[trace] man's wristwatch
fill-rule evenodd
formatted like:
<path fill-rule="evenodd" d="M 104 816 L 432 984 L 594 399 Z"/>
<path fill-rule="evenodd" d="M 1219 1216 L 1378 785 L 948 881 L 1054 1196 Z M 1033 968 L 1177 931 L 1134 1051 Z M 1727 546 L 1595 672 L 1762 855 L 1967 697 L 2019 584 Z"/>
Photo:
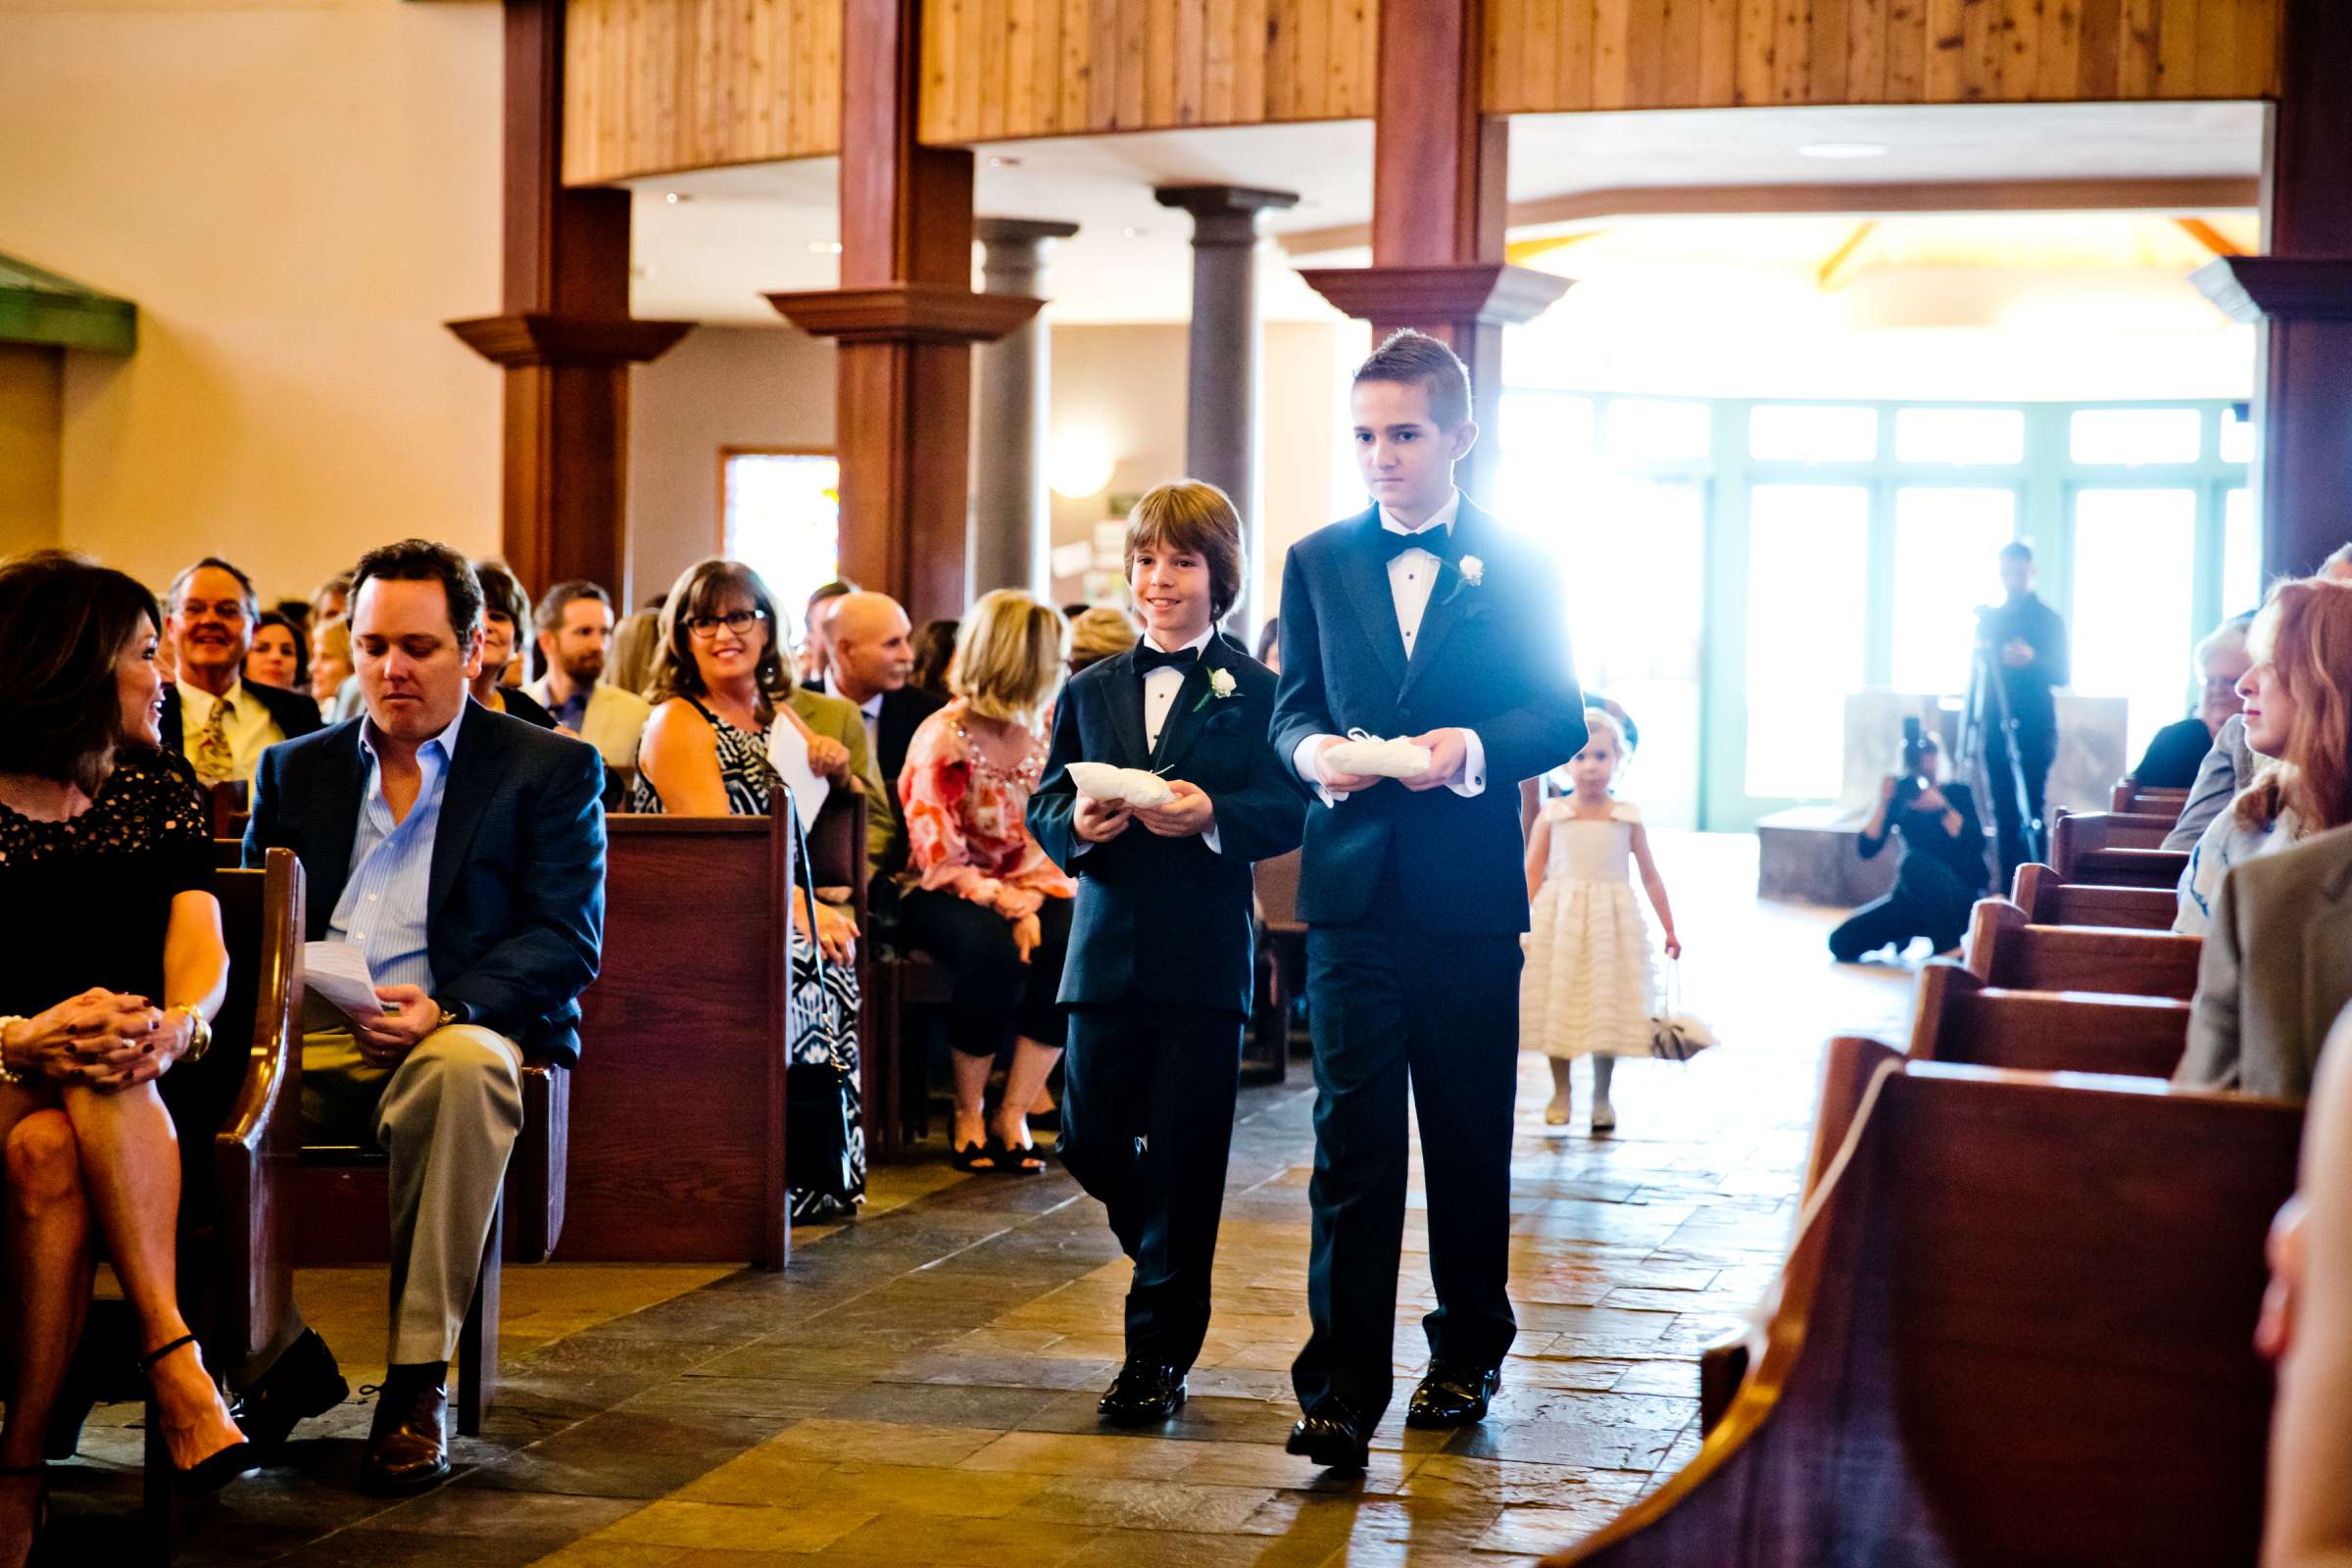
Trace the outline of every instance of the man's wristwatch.
<path fill-rule="evenodd" d="M 19 1088 L 28 1087 L 32 1081 L 30 1076 L 15 1069 L 8 1061 L 6 1045 L 9 1028 L 26 1021 L 23 1017 L 15 1015 L 0 1016 L 0 1085 Z"/>
<path fill-rule="evenodd" d="M 464 1021 L 460 1014 L 438 999 L 427 999 L 432 1001 L 438 1009 L 438 1016 L 435 1029 L 443 1029 L 451 1027 Z"/>

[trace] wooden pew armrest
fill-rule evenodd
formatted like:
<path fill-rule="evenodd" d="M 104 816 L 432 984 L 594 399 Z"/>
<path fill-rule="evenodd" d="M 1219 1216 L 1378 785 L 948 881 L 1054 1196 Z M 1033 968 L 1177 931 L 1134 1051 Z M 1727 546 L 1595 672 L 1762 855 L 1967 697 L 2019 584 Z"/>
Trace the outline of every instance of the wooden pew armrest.
<path fill-rule="evenodd" d="M 1702 1347 L 1698 1360 L 1699 1417 L 1702 1437 L 1713 1432 L 1732 1403 L 1747 1374 L 1750 1357 L 1749 1330 L 1743 1327 Z"/>
<path fill-rule="evenodd" d="M 522 1072 L 523 1123 L 511 1158 L 505 1184 L 505 1256 L 515 1262 L 544 1262 L 553 1254 L 563 1233 L 567 1173 L 571 1070 L 564 1064 L 537 1057 L 525 1060 Z"/>

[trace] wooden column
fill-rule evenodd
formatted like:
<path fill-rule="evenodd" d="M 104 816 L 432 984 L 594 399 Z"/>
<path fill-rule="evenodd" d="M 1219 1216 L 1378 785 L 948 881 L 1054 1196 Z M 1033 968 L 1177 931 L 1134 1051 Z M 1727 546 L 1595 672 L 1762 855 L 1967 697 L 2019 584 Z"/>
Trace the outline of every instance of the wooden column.
<path fill-rule="evenodd" d="M 2261 447 L 2252 488 L 2262 525 L 2264 577 L 2311 572 L 2331 550 L 2352 538 L 2352 517 L 2342 501 L 2352 483 L 2352 97 L 2342 86 L 2352 72 L 2352 12 L 2339 0 L 2285 0 L 2280 100 L 2270 112 L 2262 181 L 2265 256 L 2217 260 L 2194 279 L 2226 311 L 2256 325 L 2258 347 L 2255 413 Z"/>
<path fill-rule="evenodd" d="M 897 598 L 914 620 L 960 614 L 964 608 L 972 343 L 995 341 L 1030 319 L 1043 303 L 1035 298 L 972 292 L 972 155 L 968 150 L 924 148 L 917 141 L 921 0 L 844 0 L 839 289 L 765 296 L 802 330 L 838 340 L 836 441 L 841 466 L 841 570 L 854 581 Z"/>
<path fill-rule="evenodd" d="M 1407 326 L 1447 341 L 1470 368 L 1476 416 L 1492 423 L 1500 383 L 1501 327 L 1534 318 L 1565 292 L 1569 280 L 1504 263 L 1508 119 L 1481 115 L 1481 8 L 1467 0 L 1382 0 L 1375 137 L 1371 268 L 1302 270 L 1301 275 L 1340 310 L 1372 322 L 1377 336 Z M 1472 454 L 1462 483 L 1473 494 L 1486 495 L 1496 444 L 1483 440 Z"/>
<path fill-rule="evenodd" d="M 626 470 L 628 366 L 658 358 L 692 328 L 693 322 L 633 320 L 629 315 L 630 193 L 621 189 L 565 189 L 562 181 L 564 0 L 505 0 L 503 314 L 446 323 L 466 345 L 506 369 L 501 553 L 533 594 L 571 576 L 600 582 L 626 600 Z"/>

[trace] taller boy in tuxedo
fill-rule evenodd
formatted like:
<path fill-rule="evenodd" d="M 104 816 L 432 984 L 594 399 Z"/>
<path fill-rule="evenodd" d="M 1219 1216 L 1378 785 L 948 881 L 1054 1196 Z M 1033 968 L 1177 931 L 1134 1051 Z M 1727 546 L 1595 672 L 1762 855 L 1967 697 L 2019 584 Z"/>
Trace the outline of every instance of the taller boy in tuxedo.
<path fill-rule="evenodd" d="M 1285 563 L 1274 746 L 1319 797 L 1306 825 L 1298 910 L 1309 926 L 1307 986 L 1317 1088 L 1309 1295 L 1312 1335 L 1293 1366 L 1303 1413 L 1289 1447 L 1326 1465 L 1360 1468 L 1388 1399 L 1407 1165 L 1407 1083 L 1420 1119 L 1437 1308 L 1424 1319 L 1432 1359 L 1406 1417 L 1415 1426 L 1459 1426 L 1484 1418 L 1516 1326 L 1506 1296 L 1509 1166 L 1516 1069 L 1519 934 L 1529 928 L 1517 784 L 1573 757 L 1586 737 L 1555 575 L 1541 550 L 1511 535 L 1455 490 L 1451 471 L 1477 438 L 1465 367 L 1438 340 L 1406 330 L 1389 338 L 1357 370 L 1351 395 L 1354 451 L 1375 507 L 1301 539 Z M 1427 771 L 1403 782 L 1343 772 L 1324 756 L 1351 730 L 1409 739 L 1432 753 Z"/>
<path fill-rule="evenodd" d="M 1079 884 L 1059 1001 L 1070 1008 L 1060 1156 L 1084 1188 L 1104 1203 L 1112 1230 L 1135 1266 L 1126 1307 L 1126 1361 L 1098 1407 L 1108 1422 L 1127 1426 L 1170 1418 L 1180 1406 L 1209 1320 L 1211 1276 L 1252 977 L 1251 864 L 1299 845 L 1305 797 L 1268 742 L 1276 677 L 1215 629 L 1240 593 L 1240 521 L 1227 496 L 1211 485 L 1187 481 L 1155 487 L 1135 505 L 1124 545 L 1127 578 L 1146 624 L 1142 642 L 1075 676 L 1056 708 L 1048 766 L 1027 811 L 1037 841 Z M 1083 760 L 1160 772 L 1175 798 L 1154 809 L 1106 805 L 1077 794 L 1068 767 Z"/>

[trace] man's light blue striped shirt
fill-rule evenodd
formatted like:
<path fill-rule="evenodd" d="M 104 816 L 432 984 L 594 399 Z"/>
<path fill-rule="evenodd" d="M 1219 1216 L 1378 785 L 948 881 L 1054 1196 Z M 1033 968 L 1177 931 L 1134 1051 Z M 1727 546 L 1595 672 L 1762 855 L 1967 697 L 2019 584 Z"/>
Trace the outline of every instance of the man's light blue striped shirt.
<path fill-rule="evenodd" d="M 361 947 L 377 985 L 414 984 L 430 994 L 435 984 L 430 966 L 427 922 L 431 862 L 444 789 L 457 736 L 466 715 L 464 707 L 445 730 L 420 744 L 416 754 L 420 776 L 417 796 L 405 818 L 396 821 L 383 793 L 376 730 L 372 718 L 363 718 L 358 741 L 368 764 L 361 813 L 356 830 L 348 878 L 329 922 L 328 938 Z"/>

